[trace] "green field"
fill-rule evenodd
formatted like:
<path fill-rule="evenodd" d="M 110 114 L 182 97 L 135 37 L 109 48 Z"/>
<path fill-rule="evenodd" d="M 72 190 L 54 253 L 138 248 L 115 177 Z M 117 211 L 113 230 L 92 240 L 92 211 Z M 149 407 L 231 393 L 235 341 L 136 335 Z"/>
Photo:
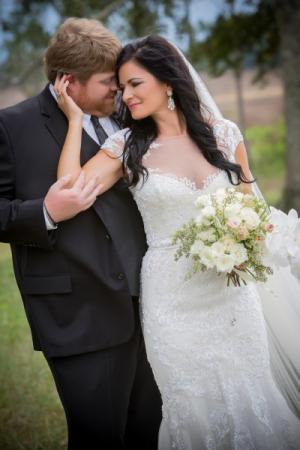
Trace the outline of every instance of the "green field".
<path fill-rule="evenodd" d="M 246 138 L 250 144 L 252 161 L 252 165 L 251 169 L 253 174 L 256 178 L 260 188 L 270 205 L 280 206 L 285 177 L 285 126 L 283 122 L 274 125 L 256 126 L 249 128 L 246 132 Z"/>
<path fill-rule="evenodd" d="M 66 448 L 66 433 L 64 415 L 56 393 L 49 369 L 42 355 L 32 350 L 31 337 L 20 297 L 15 282 L 12 269 L 9 246 L 0 243 L 0 330 L 1 334 L 0 347 L 0 450 L 58 450 Z"/>
<path fill-rule="evenodd" d="M 59 450 L 66 447 L 66 432 L 63 412 L 57 396 L 49 370 L 41 354 L 32 350 L 31 338 L 20 297 L 17 290 L 12 270 L 9 247 L 0 243 L 0 329 L 1 333 L 0 350 L 0 450 Z M 284 177 L 284 124 L 278 124 L 273 126 L 255 127 L 247 130 L 247 137 L 251 144 L 253 164 L 252 170 L 269 202 L 274 204 L 280 201 Z"/>

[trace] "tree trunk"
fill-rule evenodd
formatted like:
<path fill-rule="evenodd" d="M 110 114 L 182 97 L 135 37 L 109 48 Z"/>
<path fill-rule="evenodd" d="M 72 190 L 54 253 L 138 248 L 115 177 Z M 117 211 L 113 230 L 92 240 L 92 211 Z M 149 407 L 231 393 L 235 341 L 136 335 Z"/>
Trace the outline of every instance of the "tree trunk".
<path fill-rule="evenodd" d="M 287 171 L 283 203 L 284 209 L 295 208 L 300 214 L 300 13 L 299 0 L 285 0 L 284 2 L 275 1 L 280 33 L 282 66 L 282 74 L 285 92 L 285 112 L 287 132 L 286 133 L 286 149 Z"/>

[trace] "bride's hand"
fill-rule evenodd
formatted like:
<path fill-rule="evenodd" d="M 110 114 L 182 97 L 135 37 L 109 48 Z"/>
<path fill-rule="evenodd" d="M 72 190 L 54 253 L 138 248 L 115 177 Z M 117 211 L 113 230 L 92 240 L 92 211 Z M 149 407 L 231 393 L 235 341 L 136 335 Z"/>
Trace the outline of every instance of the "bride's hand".
<path fill-rule="evenodd" d="M 67 79 L 67 75 L 63 75 L 61 78 L 57 76 L 55 81 L 54 88 L 57 95 L 57 100 L 59 108 L 64 112 L 69 121 L 76 119 L 81 121 L 83 116 L 83 112 L 80 108 L 74 101 L 71 96 L 67 94 L 67 89 L 69 82 Z"/>

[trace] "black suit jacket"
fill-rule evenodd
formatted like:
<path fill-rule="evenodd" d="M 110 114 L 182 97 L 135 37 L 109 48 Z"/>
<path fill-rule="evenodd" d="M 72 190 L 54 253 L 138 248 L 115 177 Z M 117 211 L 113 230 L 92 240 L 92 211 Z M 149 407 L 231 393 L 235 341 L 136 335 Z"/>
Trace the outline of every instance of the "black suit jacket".
<path fill-rule="evenodd" d="M 97 199 L 93 207 L 70 220 L 60 223 L 56 231 L 47 232 L 43 214 L 43 200 L 51 184 L 55 183 L 58 162 L 67 129 L 66 118 L 59 109 L 47 86 L 41 94 L 12 107 L 0 111 L 0 241 L 11 243 L 15 274 L 31 329 L 35 349 L 44 351 L 47 356 L 60 356 L 80 353 L 114 346 L 126 341 L 131 337 L 134 329 L 134 320 L 131 295 L 138 295 L 140 266 L 146 246 L 142 220 L 130 193 L 119 183 Z M 83 131 L 82 151 L 82 164 L 98 151 L 98 145 Z"/>

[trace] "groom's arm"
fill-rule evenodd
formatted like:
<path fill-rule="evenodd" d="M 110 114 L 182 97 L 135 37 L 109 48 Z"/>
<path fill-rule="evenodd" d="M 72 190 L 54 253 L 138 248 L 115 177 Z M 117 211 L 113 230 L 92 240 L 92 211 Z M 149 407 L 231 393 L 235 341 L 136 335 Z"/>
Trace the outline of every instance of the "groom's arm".
<path fill-rule="evenodd" d="M 51 186 L 45 198 L 41 198 L 32 200 L 24 200 L 16 198 L 15 191 L 15 163 L 13 151 L 9 135 L 0 118 L 0 241 L 4 242 L 44 248 L 49 249 L 53 248 L 56 238 L 56 230 L 48 230 L 47 221 L 45 214 L 50 216 L 49 219 L 57 223 L 74 217 L 76 214 L 89 208 L 94 202 L 98 193 L 98 180 L 93 178 L 86 182 L 83 174 L 81 173 L 71 189 L 69 187 L 71 177 L 67 176 L 60 179 Z"/>
<path fill-rule="evenodd" d="M 45 222 L 43 207 L 43 198 L 23 201 L 22 199 L 15 198 L 15 164 L 13 151 L 9 135 L 3 123 L 0 120 L 0 241 L 10 243 L 29 245 L 34 245 L 46 248 L 52 248 L 55 240 L 55 231 L 48 232 Z"/>

